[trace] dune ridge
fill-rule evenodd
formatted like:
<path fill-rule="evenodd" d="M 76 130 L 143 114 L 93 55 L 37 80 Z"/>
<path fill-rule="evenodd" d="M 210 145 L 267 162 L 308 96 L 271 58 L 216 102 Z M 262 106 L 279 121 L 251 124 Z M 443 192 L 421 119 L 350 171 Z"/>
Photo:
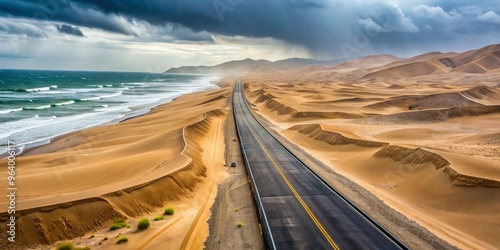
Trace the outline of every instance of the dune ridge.
<path fill-rule="evenodd" d="M 371 141 L 365 140 L 361 140 L 347 137 L 339 133 L 324 130 L 320 124 L 312 124 L 308 125 L 295 125 L 287 130 L 296 131 L 301 134 L 308 135 L 309 138 L 319 141 L 325 142 L 331 145 L 355 145 L 363 147 L 379 147 L 387 145 L 389 143 Z"/>
<path fill-rule="evenodd" d="M 431 60 L 429 61 L 421 61 L 413 62 L 406 64 L 395 66 L 387 69 L 383 69 L 375 72 L 366 74 L 365 77 L 368 78 L 389 78 L 406 77 L 410 77 L 426 75 L 438 73 L 444 73 L 449 71 L 442 63 L 441 61 L 437 60 Z"/>
<path fill-rule="evenodd" d="M 486 105 L 481 102 L 486 101 L 486 104 L 494 103 L 500 99 L 500 92 L 494 88 L 482 85 L 471 88 L 467 90 L 447 93 L 443 93 L 427 95 L 400 96 L 394 97 L 388 100 L 375 103 L 364 106 L 364 107 L 374 109 L 399 108 L 403 110 L 407 109 L 414 110 L 439 109 L 456 107 L 477 106 Z"/>
<path fill-rule="evenodd" d="M 479 99 L 481 99 L 485 97 L 493 97 L 498 98 L 500 95 L 500 91 L 497 90 L 491 87 L 489 87 L 482 85 L 483 86 L 479 86 L 460 92 L 464 95 L 468 97 Z"/>
<path fill-rule="evenodd" d="M 456 247 L 466 249 L 497 249 L 500 243 L 497 233 L 500 223 L 498 212 L 500 208 L 499 189 L 500 174 L 499 161 L 500 132 L 498 124 L 500 117 L 500 45 L 492 45 L 480 49 L 459 53 L 432 52 L 387 63 L 383 57 L 373 57 L 340 65 L 311 67 L 288 70 L 259 70 L 245 76 L 242 80 L 245 84 L 245 93 L 255 112 L 269 121 L 268 125 L 290 141 L 291 147 L 300 148 L 311 161 L 317 160 L 325 165 L 317 168 L 328 179 L 334 171 L 345 176 L 362 186 L 390 206 Z M 419 244 L 411 245 L 413 236 L 409 236 L 411 249 L 432 249 Z M 324 113 L 342 112 L 342 119 L 330 118 Z M 396 235 L 405 229 L 395 225 Z M 271 105 L 266 105 L 270 98 L 274 101 Z M 312 113 L 298 114 L 298 110 Z M 332 176 L 332 186 L 337 183 Z"/>
<path fill-rule="evenodd" d="M 382 115 L 355 120 L 355 122 L 367 124 L 404 124 L 427 123 L 439 122 L 454 118 L 477 116 L 500 113 L 500 105 L 493 106 L 473 106 L 455 107 L 446 109 L 432 110 L 426 110 L 420 111 L 399 113 L 386 115 Z"/>
<path fill-rule="evenodd" d="M 361 147 L 381 147 L 372 156 L 376 158 L 388 158 L 402 165 L 415 164 L 432 164 L 436 170 L 443 169 L 443 173 L 448 176 L 453 185 L 460 186 L 466 186 L 471 187 L 482 186 L 490 188 L 496 188 L 500 187 L 500 182 L 493 180 L 462 174 L 453 169 L 450 162 L 440 155 L 421 148 L 409 148 L 390 144 L 386 142 L 380 142 L 358 139 L 351 138 L 335 132 L 324 130 L 321 124 L 307 124 L 303 125 L 296 125 L 291 127 L 286 131 L 293 131 L 306 136 L 311 140 L 327 143 L 331 145 L 353 145 Z"/>
<path fill-rule="evenodd" d="M 483 186 L 489 188 L 500 188 L 500 182 L 498 181 L 482 178 L 470 176 L 458 173 L 457 171 L 450 167 L 445 167 L 444 172 L 444 173 L 448 175 L 453 184 L 453 185 L 460 186 L 472 187 Z"/>
<path fill-rule="evenodd" d="M 264 89 L 259 89 L 249 93 L 249 97 L 253 100 L 252 104 L 262 104 L 268 111 L 277 113 L 278 115 L 283 116 L 294 119 L 352 119 L 364 117 L 364 115 L 348 113 L 344 112 L 326 112 L 304 111 L 300 111 L 295 108 L 288 105 L 283 102 L 276 96 L 272 94 L 268 93 Z"/>
<path fill-rule="evenodd" d="M 394 62 L 364 75 L 365 78 L 385 78 L 412 77 L 443 73 L 458 73 L 481 74 L 496 70 L 500 67 L 500 45 L 491 45 L 477 50 L 473 50 L 461 53 L 447 53 L 433 52 Z"/>
<path fill-rule="evenodd" d="M 450 162 L 446 160 L 446 159 L 439 155 L 420 148 L 412 149 L 394 145 L 389 145 L 377 151 L 374 155 L 374 157 L 381 158 L 389 158 L 396 162 L 404 164 L 419 164 L 430 163 L 434 165 L 436 170 L 450 165 Z"/>
<path fill-rule="evenodd" d="M 415 102 L 419 100 L 418 96 L 399 96 L 391 99 L 371 104 L 364 106 L 365 108 L 376 109 L 374 110 L 389 108 L 395 107 L 407 110 L 410 105 L 410 104 Z"/>
<path fill-rule="evenodd" d="M 74 193 L 62 194 L 40 193 L 41 197 L 21 196 L 19 207 L 15 214 L 19 235 L 16 240 L 19 247 L 24 247 L 51 244 L 61 240 L 78 238 L 89 232 L 108 227 L 113 219 L 120 218 L 131 218 L 158 210 L 167 203 L 188 199 L 194 195 L 207 177 L 207 169 L 203 159 L 203 149 L 200 143 L 208 136 L 208 131 L 219 123 L 228 114 L 224 109 L 229 89 L 220 89 L 192 94 L 180 97 L 172 102 L 155 108 L 147 114 L 113 125 L 93 128 L 61 137 L 55 141 L 70 147 L 62 150 L 60 145 L 50 144 L 19 158 L 19 163 L 32 162 L 51 165 L 68 164 L 70 171 L 64 175 L 62 181 L 71 180 L 73 175 L 79 175 L 79 170 L 66 161 L 76 159 L 67 157 L 66 151 L 73 152 L 77 149 L 89 156 L 81 157 L 79 167 L 85 167 L 92 171 L 100 171 L 90 164 L 84 165 L 86 158 L 93 158 L 109 154 L 109 158 L 125 156 L 125 162 L 130 156 L 130 152 L 143 160 L 140 164 L 156 163 L 152 166 L 137 167 L 143 172 L 132 172 L 131 178 L 118 181 L 112 185 L 96 186 Z M 3 210 L 0 214 L 1 229 L 6 231 L 5 222 L 9 215 Z M 175 118 L 176 109 L 184 110 L 182 120 Z M 8 248 L 7 238 L 0 239 L 0 248 Z M 37 171 L 36 165 L 30 165 L 33 170 L 25 168 L 25 173 Z M 157 154 L 143 154 L 144 149 L 151 151 L 150 145 Z M 153 161 L 146 162 L 140 157 L 159 158 Z M 26 183 L 21 190 L 30 191 L 30 186 Z M 104 161 L 103 164 L 114 164 L 114 161 Z M 43 164 L 41 173 L 47 173 Z M 39 194 L 34 188 L 32 194 Z M 23 175 L 19 179 L 29 179 Z M 126 138 L 120 134 L 126 133 Z M 136 160 L 127 160 L 133 163 Z M 62 158 L 58 160 L 60 154 Z"/>
<path fill-rule="evenodd" d="M 206 169 L 203 163 L 202 156 L 203 149 L 197 143 L 197 139 L 205 135 L 212 123 L 212 117 L 226 114 L 221 110 L 214 110 L 206 114 L 206 118 L 199 122 L 185 127 L 183 133 L 183 137 L 186 143 L 184 149 L 181 154 L 188 158 L 188 163 L 174 173 L 159 177 L 153 181 L 126 188 L 97 197 L 73 201 L 49 206 L 16 211 L 18 227 L 23 236 L 18 243 L 22 245 L 41 244 L 51 244 L 60 240 L 80 237 L 89 231 L 108 226 L 111 220 L 118 218 L 124 218 L 138 216 L 145 213 L 151 212 L 165 204 L 165 202 L 177 200 L 190 195 L 206 175 Z M 0 221 L 6 221 L 6 214 L 2 213 Z"/>

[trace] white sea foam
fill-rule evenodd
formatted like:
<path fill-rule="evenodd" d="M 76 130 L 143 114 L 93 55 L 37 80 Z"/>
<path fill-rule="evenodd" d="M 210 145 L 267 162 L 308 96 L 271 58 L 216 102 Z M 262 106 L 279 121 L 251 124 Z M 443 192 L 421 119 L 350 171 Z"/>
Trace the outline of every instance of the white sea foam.
<path fill-rule="evenodd" d="M 123 91 L 119 91 L 119 92 L 108 95 L 106 95 L 100 96 L 100 99 L 105 99 L 119 96 L 123 94 Z"/>
<path fill-rule="evenodd" d="M 42 105 L 44 106 L 30 107 L 23 107 L 23 110 L 40 110 L 47 109 L 51 107 L 51 105 Z"/>
<path fill-rule="evenodd" d="M 79 100 L 83 101 L 98 100 L 101 98 L 99 97 L 90 97 L 88 98 L 82 98 Z"/>
<path fill-rule="evenodd" d="M 4 110 L 0 110 L 0 114 L 6 114 L 12 112 L 22 111 L 24 109 L 20 108 L 15 108 L 17 109 L 10 109 Z"/>
<path fill-rule="evenodd" d="M 50 87 L 40 87 L 42 88 L 38 88 L 26 89 L 27 92 L 37 92 L 46 91 L 50 91 Z"/>
<path fill-rule="evenodd" d="M 13 139 L 20 145 L 29 145 L 46 141 L 55 136 L 90 127 L 109 122 L 113 120 L 120 119 L 128 114 L 132 116 L 137 114 L 132 111 L 132 107 L 148 107 L 148 105 L 155 105 L 168 102 L 174 98 L 183 94 L 216 87 L 208 83 L 208 78 L 197 81 L 179 82 L 170 84 L 152 83 L 142 83 L 122 84 L 126 85 L 116 90 L 120 92 L 97 93 L 103 90 L 98 88 L 68 89 L 60 87 L 58 91 L 75 93 L 74 101 L 60 101 L 57 106 L 73 104 L 78 98 L 83 101 L 91 101 L 103 99 L 114 98 L 124 103 L 101 103 L 99 108 L 89 112 L 68 116 L 54 117 L 44 117 L 43 115 L 51 114 L 50 105 L 34 107 L 33 109 L 40 109 L 39 115 L 34 117 L 21 120 L 3 123 L 1 124 L 0 139 L 5 138 Z M 139 88 L 146 85 L 153 87 L 158 87 L 158 93 L 150 93 L 143 95 L 135 95 L 131 93 L 123 96 L 124 87 L 130 86 Z M 92 92 L 92 95 L 86 94 L 83 92 Z M 48 109 L 43 111 L 41 109 Z"/>
<path fill-rule="evenodd" d="M 73 104 L 76 102 L 72 100 L 70 101 L 68 101 L 55 104 L 56 106 L 60 106 Z"/>

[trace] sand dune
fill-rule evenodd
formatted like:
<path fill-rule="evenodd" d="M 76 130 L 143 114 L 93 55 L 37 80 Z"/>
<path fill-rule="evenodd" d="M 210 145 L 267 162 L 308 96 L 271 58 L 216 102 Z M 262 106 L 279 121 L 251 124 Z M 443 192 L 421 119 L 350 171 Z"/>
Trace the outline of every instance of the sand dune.
<path fill-rule="evenodd" d="M 421 148 L 411 149 L 394 145 L 390 145 L 383 148 L 377 151 L 374 155 L 374 157 L 381 158 L 387 157 L 391 159 L 396 162 L 404 164 L 421 164 L 430 163 L 434 165 L 435 169 L 439 169 L 451 165 L 446 159 L 439 155 L 422 149 Z"/>
<path fill-rule="evenodd" d="M 465 249 L 496 249 L 500 242 L 496 234 L 500 225 L 497 213 L 500 208 L 500 155 L 499 146 L 500 92 L 497 86 L 500 72 L 495 64 L 483 74 L 473 74 L 453 71 L 463 65 L 476 65 L 479 61 L 491 63 L 491 57 L 496 56 L 494 47 L 468 52 L 463 55 L 456 53 L 431 53 L 390 63 L 378 68 L 331 72 L 327 67 L 312 67 L 302 70 L 282 71 L 276 75 L 249 74 L 243 78 L 245 93 L 255 112 L 265 117 L 279 133 L 336 172 L 348 177 L 368 190 L 389 205 L 455 246 Z M 329 117 L 337 112 L 343 115 Z"/>
<path fill-rule="evenodd" d="M 461 92 L 462 95 L 467 98 L 478 103 L 480 103 L 486 105 L 500 105 L 500 91 L 495 88 L 491 87 L 483 86 L 478 86 L 465 91 Z"/>
<path fill-rule="evenodd" d="M 489 72 L 489 71 L 498 69 L 500 66 L 500 45 L 492 45 L 481 49 L 469 51 L 462 53 L 445 53 L 433 52 L 407 59 L 397 61 L 377 69 L 370 73 L 364 76 L 370 78 L 405 77 L 410 77 L 427 75 L 437 73 L 445 73 L 449 72 L 460 73 L 472 73 L 476 74 Z"/>
<path fill-rule="evenodd" d="M 33 150 L 25 156 L 18 157 L 18 163 L 22 167 L 18 174 L 19 184 L 17 217 L 18 229 L 22 232 L 17 239 L 20 246 L 32 246 L 38 244 L 51 244 L 60 240 L 80 237 L 88 232 L 108 227 L 114 218 L 131 218 L 156 211 L 168 203 L 193 202 L 189 200 L 214 175 L 209 175 L 204 154 L 207 140 L 212 138 L 220 123 L 228 113 L 223 109 L 227 106 L 228 88 L 180 97 L 171 103 L 155 108 L 148 114 L 113 125 L 97 127 L 64 136 L 50 144 Z M 4 209 L 0 217 L 0 221 L 6 221 L 7 215 Z M 1 241 L 0 246 L 6 246 L 7 242 Z M 3 204 L 3 209 L 7 208 L 7 204 Z M 5 222 L 1 227 L 5 230 Z"/>
<path fill-rule="evenodd" d="M 332 145 L 354 145 L 364 147 L 380 147 L 386 145 L 387 143 L 378 142 L 372 141 L 362 140 L 346 137 L 339 133 L 332 132 L 323 130 L 320 124 L 314 124 L 310 125 L 296 125 L 290 128 L 291 131 L 295 131 L 301 134 L 308 135 L 309 138 L 320 141 L 325 142 Z"/>
<path fill-rule="evenodd" d="M 407 109 L 412 110 L 439 109 L 445 108 L 460 107 L 472 106 L 493 105 L 497 104 L 500 98 L 500 92 L 494 88 L 483 86 L 478 86 L 467 90 L 456 92 L 435 94 L 420 96 L 398 96 L 385 101 L 371 104 L 364 106 L 367 108 L 375 109 L 396 108 L 403 110 Z M 392 89 L 404 89 L 404 86 L 398 85 L 401 87 L 391 88 Z M 435 88 L 439 86 L 431 86 Z"/>
<path fill-rule="evenodd" d="M 378 142 L 351 138 L 335 132 L 324 130 L 320 124 L 311 124 L 309 125 L 296 125 L 288 129 L 285 135 L 293 138 L 293 132 L 308 136 L 309 139 L 320 142 L 324 142 L 334 146 L 344 146 L 349 145 L 361 147 L 372 147 L 381 148 L 372 155 L 376 158 L 389 158 L 402 167 L 406 165 L 432 164 L 436 170 L 444 169 L 443 173 L 447 175 L 452 183 L 457 186 L 467 186 L 472 187 L 477 186 L 481 186 L 493 188 L 500 188 L 500 181 L 499 181 L 461 174 L 449 166 L 452 164 L 440 155 L 421 148 L 408 148 L 395 145 L 390 145 L 386 142 Z M 350 151 L 356 151 L 351 148 Z M 349 149 L 343 149 L 344 152 Z M 318 144 L 318 148 L 322 147 Z"/>
<path fill-rule="evenodd" d="M 442 94 L 429 95 L 418 99 L 419 100 L 409 104 L 408 109 L 435 109 L 456 107 L 475 106 L 482 106 L 481 104 L 477 103 L 466 98 L 459 93 L 446 93 Z"/>
<path fill-rule="evenodd" d="M 275 113 L 281 116 L 286 116 L 292 119 L 348 119 L 364 117 L 362 115 L 342 112 L 324 112 L 304 111 L 300 111 L 296 108 L 282 99 L 277 97 L 277 95 L 270 94 L 262 89 L 257 90 L 253 91 L 249 94 L 249 97 L 254 99 L 254 104 L 265 107 L 266 111 L 271 113 Z M 316 91 L 310 92 L 306 90 L 301 93 L 317 93 Z M 322 99 L 314 95 L 313 94 L 315 100 Z"/>
<path fill-rule="evenodd" d="M 438 60 L 430 60 L 432 61 L 418 62 L 414 62 L 406 64 L 395 66 L 390 68 L 377 71 L 365 75 L 365 77 L 370 78 L 387 78 L 406 77 L 410 77 L 426 75 L 437 73 L 444 73 L 449 71 L 447 67 Z"/>
<path fill-rule="evenodd" d="M 486 134 L 476 135 L 470 136 L 460 140 L 461 142 L 468 143 L 483 144 L 487 144 L 500 145 L 500 133 L 490 133 Z"/>
<path fill-rule="evenodd" d="M 453 60 L 457 66 L 465 65 L 472 62 L 476 63 L 484 58 L 491 58 L 492 59 L 498 57 L 500 49 L 500 45 L 500 44 L 487 46 L 483 48 L 475 50 L 472 50 L 458 54 L 452 57 Z M 479 63 L 479 65 L 485 66 L 489 68 L 498 68 L 499 64 L 494 64 L 499 62 L 495 60 L 488 62 L 488 59 L 482 62 L 484 63 Z M 492 62 L 494 63 L 491 65 L 487 65 Z"/>
<path fill-rule="evenodd" d="M 414 96 L 399 96 L 389 99 L 391 100 L 387 100 L 371 104 L 364 106 L 366 108 L 378 110 L 383 109 L 392 108 L 396 108 L 402 110 L 408 110 L 411 104 L 418 101 L 420 97 Z"/>
<path fill-rule="evenodd" d="M 476 116 L 486 115 L 491 114 L 496 114 L 500 113 L 500 106 L 468 106 L 464 107 L 455 107 L 447 109 L 432 110 L 428 110 L 402 113 L 365 118 L 361 120 L 357 120 L 357 122 L 371 124 L 402 124 L 421 123 L 438 122 L 447 120 L 453 118 Z"/>
<path fill-rule="evenodd" d="M 404 86 L 396 84 L 393 84 L 388 87 L 386 88 L 391 89 L 403 89 L 404 87 Z"/>
<path fill-rule="evenodd" d="M 477 73 L 475 74 L 483 73 L 487 72 L 487 69 L 483 67 L 479 64 L 475 63 L 469 63 L 460 66 L 453 70 L 454 72 L 471 73 Z"/>
<path fill-rule="evenodd" d="M 367 56 L 357 59 L 343 63 L 334 67 L 335 69 L 346 68 L 366 68 L 380 66 L 400 60 L 401 58 L 386 54 L 382 54 L 380 55 L 373 55 Z"/>

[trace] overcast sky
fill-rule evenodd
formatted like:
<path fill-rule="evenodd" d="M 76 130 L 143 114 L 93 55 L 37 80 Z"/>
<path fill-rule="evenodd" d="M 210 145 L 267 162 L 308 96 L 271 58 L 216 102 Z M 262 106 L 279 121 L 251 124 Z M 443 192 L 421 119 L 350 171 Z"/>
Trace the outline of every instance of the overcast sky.
<path fill-rule="evenodd" d="M 303 57 L 323 59 L 354 58 L 365 55 L 386 53 L 406 57 L 430 51 L 464 51 L 500 42 L 500 0 L 473 1 L 469 0 L 418 0 L 408 1 L 386 0 L 207 0 L 0 0 L 0 68 L 74 69 L 89 70 L 123 70 L 161 72 L 172 66 L 205 64 L 209 65 L 231 60 L 248 58 L 276 60 L 292 57 Z"/>

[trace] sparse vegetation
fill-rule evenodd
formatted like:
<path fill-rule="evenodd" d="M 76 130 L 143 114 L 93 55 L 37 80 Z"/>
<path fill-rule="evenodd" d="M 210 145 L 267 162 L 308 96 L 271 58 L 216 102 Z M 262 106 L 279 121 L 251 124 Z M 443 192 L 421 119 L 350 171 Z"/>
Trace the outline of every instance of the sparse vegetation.
<path fill-rule="evenodd" d="M 116 244 L 119 244 L 128 242 L 128 238 L 126 237 L 122 237 L 118 239 Z"/>
<path fill-rule="evenodd" d="M 237 227 L 242 227 L 245 225 L 241 222 L 238 222 L 237 225 Z"/>
<path fill-rule="evenodd" d="M 94 233 L 93 235 L 92 233 L 89 237 L 89 239 L 91 239 L 95 237 Z"/>
<path fill-rule="evenodd" d="M 108 237 L 107 236 L 103 238 L 103 242 L 104 241 L 108 240 Z"/>
<path fill-rule="evenodd" d="M 137 227 L 139 230 L 143 230 L 148 228 L 150 225 L 150 221 L 146 218 L 141 219 L 137 224 Z"/>
<path fill-rule="evenodd" d="M 168 207 L 170 208 L 166 208 L 164 211 L 164 215 L 173 215 L 175 211 L 174 208 Z"/>
<path fill-rule="evenodd" d="M 74 250 L 74 246 L 72 242 L 64 241 L 66 242 L 62 242 L 58 244 L 56 249 L 59 250 Z"/>
<path fill-rule="evenodd" d="M 115 230 L 120 229 L 124 227 L 127 227 L 128 226 L 125 220 L 126 219 L 116 219 L 112 224 L 111 223 L 110 230 Z"/>
<path fill-rule="evenodd" d="M 234 212 L 238 212 L 239 210 L 238 209 L 234 209 Z"/>
<path fill-rule="evenodd" d="M 164 217 L 160 215 L 161 216 L 157 216 L 152 220 L 157 221 L 165 219 L 164 218 Z"/>
<path fill-rule="evenodd" d="M 81 248 L 79 247 L 77 247 L 75 248 L 73 243 L 68 241 L 64 242 L 62 242 L 58 244 L 56 249 L 59 250 L 90 250 L 90 247 L 86 246 Z"/>

